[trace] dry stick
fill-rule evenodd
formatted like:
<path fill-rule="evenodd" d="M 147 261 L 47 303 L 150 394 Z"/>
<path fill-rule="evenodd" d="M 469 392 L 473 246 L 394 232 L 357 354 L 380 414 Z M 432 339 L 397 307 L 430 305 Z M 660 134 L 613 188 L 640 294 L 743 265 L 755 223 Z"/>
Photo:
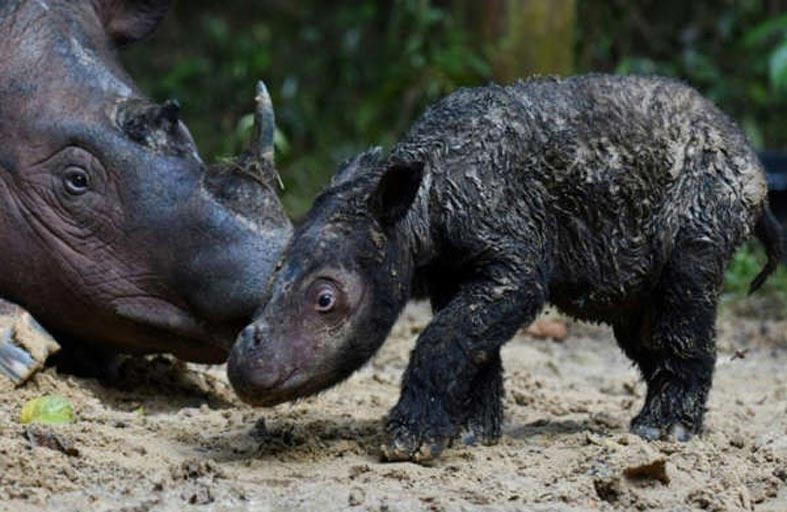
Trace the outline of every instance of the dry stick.
<path fill-rule="evenodd" d="M 12 339 L 13 329 L 9 328 L 0 333 L 0 374 L 4 375 L 10 379 L 15 385 L 21 383 L 29 373 L 31 368 L 36 364 L 35 360 L 24 350 L 13 344 Z"/>

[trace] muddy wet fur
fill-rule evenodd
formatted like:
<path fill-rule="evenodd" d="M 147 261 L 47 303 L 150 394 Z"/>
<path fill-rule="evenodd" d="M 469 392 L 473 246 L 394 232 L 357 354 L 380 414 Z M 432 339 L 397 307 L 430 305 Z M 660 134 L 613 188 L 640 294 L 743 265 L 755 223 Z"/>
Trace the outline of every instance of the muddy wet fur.
<path fill-rule="evenodd" d="M 384 159 L 377 150 L 359 156 L 343 167 L 316 203 L 289 246 L 272 290 L 272 299 L 251 326 L 245 330 L 230 357 L 229 375 L 240 396 L 253 404 L 270 405 L 310 394 L 340 381 L 367 360 L 381 344 L 410 296 L 429 297 L 436 316 L 420 335 L 403 379 L 401 397 L 386 421 L 390 440 L 383 450 L 387 460 L 427 460 L 438 455 L 454 436 L 493 443 L 501 434 L 503 384 L 500 348 L 520 327 L 532 322 L 548 301 L 577 319 L 611 324 L 620 347 L 635 362 L 648 386 L 645 404 L 631 424 L 632 431 L 647 439 L 672 438 L 683 440 L 700 431 L 716 358 L 714 325 L 724 271 L 738 246 L 754 233 L 766 245 L 768 263 L 751 287 L 755 290 L 774 269 L 783 251 L 778 226 L 767 206 L 765 175 L 752 149 L 733 122 L 690 87 L 668 79 L 593 75 L 561 80 L 541 79 L 510 85 L 459 90 L 431 107 Z M 327 297 L 333 297 L 337 305 L 326 314 Z"/>

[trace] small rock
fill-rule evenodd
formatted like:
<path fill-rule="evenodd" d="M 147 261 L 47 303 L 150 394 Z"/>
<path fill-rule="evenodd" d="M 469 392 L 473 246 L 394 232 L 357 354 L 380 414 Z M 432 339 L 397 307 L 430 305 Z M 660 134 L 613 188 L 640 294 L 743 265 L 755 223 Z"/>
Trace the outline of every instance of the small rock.
<path fill-rule="evenodd" d="M 353 466 L 349 469 L 349 473 L 348 475 L 350 479 L 356 478 L 362 474 L 366 473 L 370 471 L 370 467 L 365 464 L 361 465 L 357 465 Z"/>
<path fill-rule="evenodd" d="M 226 477 L 221 470 L 212 460 L 188 459 L 177 465 L 170 466 L 170 475 L 174 481 L 183 480 L 197 480 L 201 478 L 208 477 L 214 479 L 220 479 Z"/>
<path fill-rule="evenodd" d="M 78 457 L 80 453 L 78 449 L 74 447 L 72 443 L 66 439 L 46 429 L 32 425 L 25 428 L 23 435 L 28 442 L 31 448 L 42 447 L 61 452 L 70 457 Z"/>
<path fill-rule="evenodd" d="M 706 489 L 698 489 L 689 493 L 686 498 L 686 502 L 693 507 L 711 512 L 721 512 L 727 510 L 727 508 L 718 496 Z"/>
<path fill-rule="evenodd" d="M 184 490 L 181 495 L 181 498 L 188 503 L 192 505 L 204 505 L 212 503 L 216 500 L 215 499 L 211 490 L 208 486 L 200 485 L 196 489 L 190 490 Z"/>
<path fill-rule="evenodd" d="M 556 320 L 540 319 L 530 325 L 523 330 L 523 333 L 537 339 L 552 339 L 553 341 L 560 342 L 564 341 L 568 335 L 568 329 L 564 323 Z"/>
<path fill-rule="evenodd" d="M 350 491 L 348 498 L 348 504 L 351 506 L 358 506 L 363 504 L 365 500 L 365 494 L 363 490 L 359 488 L 355 488 Z"/>
<path fill-rule="evenodd" d="M 266 440 L 270 438 L 270 433 L 267 427 L 266 423 L 265 418 L 259 418 L 255 423 L 249 433 L 249 436 L 256 441 L 261 442 Z"/>
<path fill-rule="evenodd" d="M 743 434 L 737 433 L 730 436 L 729 440 L 729 444 L 734 447 L 740 449 L 744 448 L 746 443 Z"/>
<path fill-rule="evenodd" d="M 623 472 L 624 476 L 628 479 L 635 480 L 656 480 L 665 485 L 670 484 L 670 479 L 666 469 L 666 458 L 658 458 L 648 463 L 640 464 L 632 466 L 626 467 Z"/>
<path fill-rule="evenodd" d="M 621 479 L 616 476 L 608 476 L 604 477 L 598 477 L 594 479 L 593 483 L 595 491 L 601 500 L 611 503 L 618 501 L 620 497 L 624 492 Z"/>
<path fill-rule="evenodd" d="M 591 415 L 591 420 L 595 423 L 603 427 L 611 429 L 620 429 L 625 425 L 625 421 L 610 414 L 605 412 L 599 412 Z"/>

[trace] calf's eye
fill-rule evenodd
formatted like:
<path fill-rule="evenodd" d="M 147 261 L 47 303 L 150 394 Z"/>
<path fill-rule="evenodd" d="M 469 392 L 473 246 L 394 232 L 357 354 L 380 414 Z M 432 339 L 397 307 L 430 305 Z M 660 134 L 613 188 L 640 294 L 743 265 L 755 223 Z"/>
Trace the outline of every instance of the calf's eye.
<path fill-rule="evenodd" d="M 335 306 L 336 302 L 336 298 L 332 289 L 324 288 L 319 291 L 316 303 L 315 308 L 318 312 L 325 313 L 330 312 Z"/>
<path fill-rule="evenodd" d="M 324 315 L 335 315 L 345 309 L 346 301 L 344 294 L 338 283 L 326 278 L 319 278 L 312 283 L 308 290 L 306 305 L 318 313 Z"/>

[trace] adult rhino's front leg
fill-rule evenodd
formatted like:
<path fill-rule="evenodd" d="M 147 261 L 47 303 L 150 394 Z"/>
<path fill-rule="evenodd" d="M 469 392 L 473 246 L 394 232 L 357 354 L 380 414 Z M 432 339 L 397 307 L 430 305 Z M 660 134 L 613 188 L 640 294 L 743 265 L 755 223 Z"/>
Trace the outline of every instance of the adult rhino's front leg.
<path fill-rule="evenodd" d="M 0 299 L 0 375 L 7 377 L 16 385 L 22 384 L 32 376 L 46 361 L 49 356 L 57 352 L 60 348 L 58 344 L 46 330 L 26 311 L 20 307 Z"/>

